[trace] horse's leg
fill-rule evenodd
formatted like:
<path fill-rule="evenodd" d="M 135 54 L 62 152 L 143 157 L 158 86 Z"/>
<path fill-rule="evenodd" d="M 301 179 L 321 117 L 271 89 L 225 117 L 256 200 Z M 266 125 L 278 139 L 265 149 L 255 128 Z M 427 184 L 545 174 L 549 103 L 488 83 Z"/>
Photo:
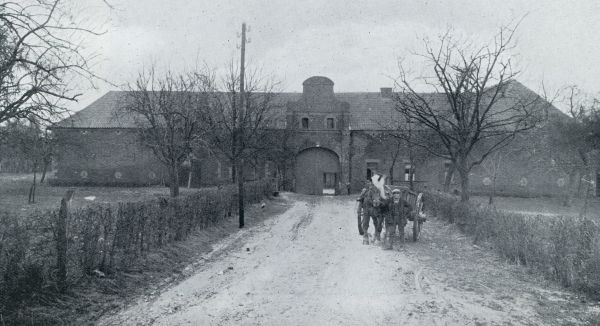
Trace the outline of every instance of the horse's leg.
<path fill-rule="evenodd" d="M 403 243 L 405 242 L 404 237 L 404 231 L 405 227 L 407 224 L 407 220 L 406 216 L 402 215 L 400 218 L 400 220 L 398 222 L 399 235 L 401 243 Z"/>
<path fill-rule="evenodd" d="M 383 220 L 383 215 L 376 208 L 375 212 L 376 211 L 373 215 L 373 219 L 375 231 L 375 241 L 381 241 L 381 239 L 380 235 L 382 230 Z"/>
<path fill-rule="evenodd" d="M 368 231 L 370 219 L 372 216 L 372 212 L 371 208 L 365 205 L 364 207 L 363 205 L 362 220 L 362 228 L 364 233 L 363 236 L 363 244 L 369 244 L 369 236 Z"/>
<path fill-rule="evenodd" d="M 362 203 L 359 203 L 357 211 L 357 218 L 359 234 L 362 235 L 364 235 L 364 230 L 362 224 L 363 223 L 362 221 L 364 213 L 364 210 L 362 206 Z"/>
<path fill-rule="evenodd" d="M 393 247 L 393 239 L 395 232 L 395 225 L 391 215 L 386 215 L 384 218 L 386 229 L 386 233 L 385 233 L 383 249 L 388 250 L 392 249 Z"/>

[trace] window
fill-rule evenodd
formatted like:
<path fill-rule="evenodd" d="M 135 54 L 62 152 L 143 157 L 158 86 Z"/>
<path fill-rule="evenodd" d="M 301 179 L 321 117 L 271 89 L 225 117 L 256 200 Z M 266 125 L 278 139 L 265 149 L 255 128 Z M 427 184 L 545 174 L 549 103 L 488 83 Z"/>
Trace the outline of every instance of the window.
<path fill-rule="evenodd" d="M 326 128 L 329 129 L 334 129 L 334 118 L 327 118 L 326 121 Z"/>
<path fill-rule="evenodd" d="M 406 164 L 405 166 L 404 173 L 404 181 L 411 181 L 410 179 L 412 167 L 410 164 Z M 413 171 L 412 177 L 412 181 L 416 180 L 415 179 L 415 175 Z"/>
<path fill-rule="evenodd" d="M 307 118 L 302 118 L 301 123 L 302 129 L 308 129 L 309 127 L 309 119 Z"/>
<path fill-rule="evenodd" d="M 232 167 L 228 167 L 228 176 L 230 180 L 233 178 L 233 171 Z"/>
<path fill-rule="evenodd" d="M 222 169 L 221 162 L 219 161 L 217 161 L 217 178 L 220 179 L 222 178 L 221 167 Z"/>
<path fill-rule="evenodd" d="M 269 162 L 265 162 L 265 167 L 264 165 L 265 171 L 265 178 L 269 178 Z"/>

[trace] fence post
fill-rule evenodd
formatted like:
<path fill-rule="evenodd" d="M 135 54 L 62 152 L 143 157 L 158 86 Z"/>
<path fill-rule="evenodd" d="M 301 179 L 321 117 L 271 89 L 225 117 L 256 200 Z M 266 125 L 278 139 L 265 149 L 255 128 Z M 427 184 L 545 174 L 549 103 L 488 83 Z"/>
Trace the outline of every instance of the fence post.
<path fill-rule="evenodd" d="M 58 216 L 57 227 L 57 258 L 58 280 L 58 285 L 60 292 L 64 292 L 66 289 L 66 277 L 67 271 L 66 267 L 67 263 L 66 259 L 67 255 L 67 220 L 69 212 L 70 203 L 74 193 L 74 190 L 67 190 L 61 201 L 61 205 Z"/>

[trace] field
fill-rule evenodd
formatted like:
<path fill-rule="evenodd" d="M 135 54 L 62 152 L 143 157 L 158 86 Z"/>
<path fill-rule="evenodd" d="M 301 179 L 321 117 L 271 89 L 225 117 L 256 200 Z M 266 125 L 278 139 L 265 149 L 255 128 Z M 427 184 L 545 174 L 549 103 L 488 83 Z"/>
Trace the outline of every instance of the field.
<path fill-rule="evenodd" d="M 161 195 L 168 196 L 170 190 L 166 187 L 162 186 L 123 188 L 115 187 L 60 187 L 50 186 L 46 183 L 37 185 L 36 200 L 34 204 L 27 204 L 28 194 L 33 178 L 33 174 L 0 174 L 0 210 L 5 211 L 22 214 L 26 214 L 36 210 L 42 210 L 60 207 L 60 200 L 68 189 L 75 189 L 75 191 L 72 203 L 72 207 L 80 207 L 92 203 L 134 202 L 152 198 Z M 197 190 L 193 189 L 181 188 L 180 190 L 183 194 Z"/>
<path fill-rule="evenodd" d="M 584 206 L 584 199 L 573 199 L 572 205 L 568 207 L 563 205 L 561 199 L 548 197 L 530 198 L 506 197 L 494 197 L 494 204 L 496 208 L 504 211 L 532 215 L 554 216 L 558 215 L 567 216 L 579 216 Z M 591 217 L 600 217 L 600 198 L 592 196 L 589 200 L 587 212 L 586 216 Z M 485 196 L 472 196 L 470 200 L 475 204 L 487 205 L 489 197 Z"/>
<path fill-rule="evenodd" d="M 38 184 L 35 204 L 27 204 L 28 193 L 33 179 L 33 174 L 0 174 L 0 210 L 18 213 L 26 213 L 37 210 L 56 208 L 60 205 L 61 198 L 68 189 L 75 189 L 75 194 L 72 203 L 73 207 L 80 207 L 92 203 L 130 202 L 153 198 L 160 195 L 165 196 L 169 194 L 169 188 L 162 186 L 121 188 L 117 187 L 56 187 L 45 184 Z M 560 199 L 547 197 L 533 198 L 503 197 L 495 197 L 494 204 L 500 210 L 531 215 L 552 215 L 577 216 L 581 213 L 584 203 L 583 199 L 574 199 L 570 207 L 563 206 Z M 600 198 L 594 197 L 589 200 L 587 216 L 593 216 L 600 217 Z M 488 205 L 488 196 L 472 196 L 471 201 L 475 204 Z M 181 193 L 196 191 L 194 189 L 180 188 Z"/>

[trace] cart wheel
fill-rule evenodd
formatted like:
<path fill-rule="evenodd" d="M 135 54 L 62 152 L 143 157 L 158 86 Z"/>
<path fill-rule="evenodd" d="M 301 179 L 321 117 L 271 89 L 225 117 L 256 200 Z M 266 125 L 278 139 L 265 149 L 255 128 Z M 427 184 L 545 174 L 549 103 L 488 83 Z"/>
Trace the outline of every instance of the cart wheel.
<path fill-rule="evenodd" d="M 358 231 L 361 236 L 364 235 L 364 231 L 362 225 L 362 221 L 363 209 L 360 207 L 359 206 L 357 213 Z"/>
<path fill-rule="evenodd" d="M 415 243 L 418 239 L 420 234 L 422 223 L 420 215 L 422 211 L 423 207 L 423 194 L 419 193 L 416 200 L 415 201 L 415 207 L 413 221 L 413 240 Z"/>
<path fill-rule="evenodd" d="M 415 243 L 418 239 L 420 233 L 421 225 L 418 218 L 414 218 L 413 223 L 413 240 Z"/>

